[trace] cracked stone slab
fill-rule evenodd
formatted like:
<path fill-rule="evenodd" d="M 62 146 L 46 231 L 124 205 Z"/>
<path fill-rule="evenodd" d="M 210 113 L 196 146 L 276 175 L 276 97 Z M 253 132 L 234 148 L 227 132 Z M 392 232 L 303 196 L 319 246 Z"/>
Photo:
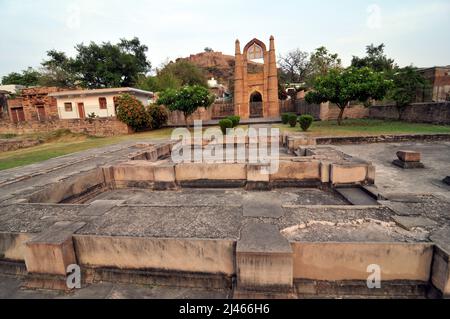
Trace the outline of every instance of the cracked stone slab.
<path fill-rule="evenodd" d="M 450 253 L 450 227 L 447 226 L 433 233 L 430 237 L 430 239 L 449 255 Z"/>
<path fill-rule="evenodd" d="M 124 200 L 97 200 L 93 202 L 92 202 L 87 208 L 80 212 L 81 217 L 82 216 L 102 216 L 113 208 L 122 204 L 126 201 Z"/>
<path fill-rule="evenodd" d="M 62 243 L 70 237 L 77 231 L 84 227 L 87 224 L 84 222 L 79 222 L 61 221 L 56 223 L 45 231 L 37 235 L 30 240 L 27 244 L 46 243 Z"/>
<path fill-rule="evenodd" d="M 280 218 L 284 212 L 282 208 L 282 202 L 279 198 L 279 194 L 272 192 L 250 192 L 244 196 L 243 205 L 243 213 L 244 217 L 255 217 L 276 218 Z"/>
<path fill-rule="evenodd" d="M 349 202 L 353 205 L 368 206 L 377 206 L 378 204 L 377 200 L 376 200 L 360 188 L 353 187 L 351 188 L 338 188 L 335 190 Z"/>
<path fill-rule="evenodd" d="M 241 253 L 292 253 L 292 249 L 290 244 L 286 238 L 281 234 L 278 227 L 272 224 L 256 223 L 249 223 L 242 228 L 241 233 L 241 237 L 237 244 L 236 252 Z"/>
<path fill-rule="evenodd" d="M 397 215 L 402 216 L 411 216 L 418 215 L 416 212 L 402 202 L 383 201 L 379 201 L 381 204 L 387 207 L 396 213 Z"/>
<path fill-rule="evenodd" d="M 429 227 L 437 225 L 437 223 L 429 218 L 421 217 L 399 216 L 393 216 L 394 221 L 400 226 L 405 229 L 410 230 L 416 227 Z"/>

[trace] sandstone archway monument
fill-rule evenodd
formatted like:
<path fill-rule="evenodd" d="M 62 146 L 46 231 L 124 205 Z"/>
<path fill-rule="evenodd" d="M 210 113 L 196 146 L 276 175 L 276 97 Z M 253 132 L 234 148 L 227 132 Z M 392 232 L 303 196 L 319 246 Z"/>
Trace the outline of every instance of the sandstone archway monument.
<path fill-rule="evenodd" d="M 244 48 L 241 54 L 240 42 L 236 39 L 235 50 L 236 61 L 235 68 L 235 73 L 234 102 L 235 114 L 240 116 L 243 120 L 253 117 L 275 118 L 280 116 L 278 93 L 278 79 L 274 37 L 271 35 L 269 51 L 261 40 L 255 39 L 251 40 Z M 259 68 L 254 61 L 263 59 L 264 63 Z M 256 71 L 249 73 L 249 67 L 250 63 Z M 257 101 L 254 97 L 258 97 Z"/>

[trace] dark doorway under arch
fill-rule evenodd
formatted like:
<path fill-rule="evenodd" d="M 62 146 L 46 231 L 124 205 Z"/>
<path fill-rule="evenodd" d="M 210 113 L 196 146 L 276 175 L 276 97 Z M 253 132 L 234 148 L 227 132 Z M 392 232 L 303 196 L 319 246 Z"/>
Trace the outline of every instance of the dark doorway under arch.
<path fill-rule="evenodd" d="M 250 99 L 250 117 L 252 118 L 256 118 L 263 117 L 263 99 L 261 93 L 260 93 L 256 91 L 251 94 Z"/>

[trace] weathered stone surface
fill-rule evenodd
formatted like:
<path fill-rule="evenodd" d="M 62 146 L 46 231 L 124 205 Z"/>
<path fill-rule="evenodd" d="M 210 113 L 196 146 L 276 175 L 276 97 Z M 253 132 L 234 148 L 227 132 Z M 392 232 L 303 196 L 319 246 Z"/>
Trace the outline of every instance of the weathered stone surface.
<path fill-rule="evenodd" d="M 368 170 L 368 165 L 364 164 L 331 164 L 331 170 L 330 179 L 332 184 L 336 185 L 343 184 L 356 184 L 364 182 L 367 180 Z"/>
<path fill-rule="evenodd" d="M 294 180 L 298 181 L 307 180 L 316 180 L 320 181 L 320 161 L 303 161 L 299 162 L 289 161 L 280 161 L 279 166 L 279 170 L 275 173 L 270 175 L 270 180 L 273 181 L 285 180 L 283 181 Z"/>
<path fill-rule="evenodd" d="M 336 191 L 342 196 L 349 202 L 353 205 L 368 206 L 375 206 L 379 205 L 377 201 L 366 192 L 362 189 L 359 187 L 345 187 L 343 188 L 336 188 Z"/>
<path fill-rule="evenodd" d="M 421 160 L 421 154 L 420 152 L 408 151 L 398 151 L 396 154 L 399 160 L 403 161 L 404 162 L 420 162 Z"/>
<path fill-rule="evenodd" d="M 250 223 L 241 230 L 241 237 L 237 244 L 236 253 L 238 288 L 241 289 L 250 288 L 254 289 L 275 288 L 288 288 L 292 286 L 292 249 L 288 241 L 280 234 L 279 229 L 275 225 L 256 223 Z"/>
<path fill-rule="evenodd" d="M 244 217 L 255 217 L 278 218 L 283 215 L 282 203 L 279 198 L 279 194 L 270 192 L 248 192 L 244 197 L 243 209 L 243 213 Z"/>
<path fill-rule="evenodd" d="M 413 244 L 379 243 L 375 244 L 369 243 L 293 243 L 294 259 L 294 278 L 299 279 L 307 279 L 328 281 L 347 280 L 367 280 L 368 276 L 367 267 L 372 264 L 380 265 L 382 280 L 407 280 L 428 281 L 430 276 L 431 266 L 433 254 L 433 247 L 429 244 Z"/>
<path fill-rule="evenodd" d="M 449 254 L 438 246 L 435 248 L 435 252 L 433 260 L 433 264 L 431 277 L 431 281 L 434 286 L 442 293 L 444 297 L 449 298 L 450 296 L 450 273 Z"/>
<path fill-rule="evenodd" d="M 247 180 L 247 172 L 245 164 L 219 164 L 197 163 L 182 163 L 175 166 L 176 177 L 177 181 L 212 180 Z"/>
<path fill-rule="evenodd" d="M 46 231 L 36 236 L 26 243 L 25 254 L 25 262 L 29 273 L 60 275 L 66 275 L 67 267 L 72 264 L 76 264 L 77 260 L 72 240 L 72 236 L 74 232 L 85 226 L 85 222 L 58 222 Z"/>
<path fill-rule="evenodd" d="M 103 215 L 114 207 L 124 203 L 126 201 L 122 200 L 95 200 L 95 201 L 91 203 L 88 207 L 80 212 L 80 216 L 101 216 Z"/>
<path fill-rule="evenodd" d="M 233 240 L 208 240 L 186 239 L 140 238 L 124 237 L 90 236 L 75 235 L 74 239 L 78 260 L 82 266 L 127 269 L 148 269 L 208 273 L 219 273 L 232 275 L 235 271 L 233 261 L 234 245 Z"/>
<path fill-rule="evenodd" d="M 421 169 L 425 167 L 423 163 L 419 162 L 406 162 L 399 160 L 394 160 L 393 163 L 394 165 L 404 169 Z"/>
<path fill-rule="evenodd" d="M 434 226 L 438 223 L 430 219 L 422 217 L 397 216 L 393 216 L 394 221 L 400 226 L 408 230 L 410 230 L 416 227 L 427 227 Z"/>

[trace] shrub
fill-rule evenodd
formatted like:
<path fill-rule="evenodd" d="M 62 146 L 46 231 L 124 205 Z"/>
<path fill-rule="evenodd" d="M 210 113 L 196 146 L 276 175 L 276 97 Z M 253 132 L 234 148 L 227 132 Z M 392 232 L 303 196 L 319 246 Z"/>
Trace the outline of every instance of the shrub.
<path fill-rule="evenodd" d="M 235 128 L 239 125 L 240 121 L 241 118 L 238 116 L 229 116 L 227 119 L 231 120 L 233 124 L 233 128 Z"/>
<path fill-rule="evenodd" d="M 289 114 L 288 120 L 288 124 L 289 123 L 291 127 L 296 127 L 298 118 L 297 119 L 297 115 L 293 114 Z"/>
<path fill-rule="evenodd" d="M 135 130 L 138 130 L 146 128 L 150 126 L 152 122 L 152 119 L 149 113 L 141 102 L 136 98 L 128 94 L 124 94 L 116 99 L 117 107 L 117 118 Z"/>
<path fill-rule="evenodd" d="M 303 115 L 299 117 L 299 120 L 300 126 L 303 131 L 307 131 L 311 126 L 314 120 L 314 118 L 310 115 Z"/>
<path fill-rule="evenodd" d="M 169 115 L 165 107 L 163 106 L 156 105 L 153 105 L 149 106 L 148 111 L 152 119 L 151 124 L 152 129 L 159 129 L 166 125 L 168 120 Z"/>
<path fill-rule="evenodd" d="M 227 129 L 229 129 L 233 128 L 233 122 L 229 119 L 224 119 L 220 121 L 219 120 L 219 125 L 221 130 L 224 135 L 226 135 L 227 131 Z"/>
<path fill-rule="evenodd" d="M 289 116 L 293 113 L 284 113 L 281 115 L 282 123 L 285 125 L 289 123 Z"/>

